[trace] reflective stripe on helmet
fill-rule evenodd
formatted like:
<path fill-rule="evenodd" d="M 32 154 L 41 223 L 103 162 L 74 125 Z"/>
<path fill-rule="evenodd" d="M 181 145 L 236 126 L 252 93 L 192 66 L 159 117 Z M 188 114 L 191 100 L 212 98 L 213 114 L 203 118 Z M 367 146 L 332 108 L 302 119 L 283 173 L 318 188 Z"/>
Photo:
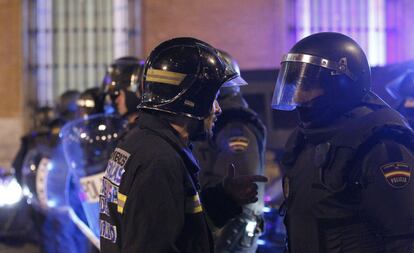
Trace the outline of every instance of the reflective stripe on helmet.
<path fill-rule="evenodd" d="M 175 85 L 180 85 L 181 83 L 187 75 L 185 74 L 163 70 L 153 69 L 148 69 L 146 77 L 146 81 L 153 82 Z"/>

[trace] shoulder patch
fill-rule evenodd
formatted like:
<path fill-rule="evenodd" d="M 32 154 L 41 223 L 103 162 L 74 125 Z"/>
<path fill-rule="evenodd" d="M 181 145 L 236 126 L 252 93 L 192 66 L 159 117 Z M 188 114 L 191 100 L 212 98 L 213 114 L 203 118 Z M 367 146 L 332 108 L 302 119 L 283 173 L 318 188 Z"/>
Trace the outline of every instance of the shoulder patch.
<path fill-rule="evenodd" d="M 249 139 L 243 136 L 233 136 L 235 137 L 230 137 L 227 141 L 228 146 L 229 150 L 233 151 L 234 152 L 243 152 L 248 149 L 249 143 Z"/>
<path fill-rule="evenodd" d="M 396 162 L 392 163 L 389 163 L 384 165 L 380 168 L 388 184 L 395 188 L 403 188 L 409 184 L 411 176 L 411 173 L 412 167 L 407 164 L 408 163 L 400 162 Z"/>

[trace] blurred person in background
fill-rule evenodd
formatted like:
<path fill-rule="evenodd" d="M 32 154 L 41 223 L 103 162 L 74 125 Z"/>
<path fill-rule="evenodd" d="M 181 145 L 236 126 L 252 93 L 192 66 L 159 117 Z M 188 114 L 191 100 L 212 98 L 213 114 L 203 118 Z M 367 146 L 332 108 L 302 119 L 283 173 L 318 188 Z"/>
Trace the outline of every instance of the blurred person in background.
<path fill-rule="evenodd" d="M 234 166 L 238 175 L 263 175 L 264 171 L 264 156 L 266 140 L 266 128 L 255 112 L 250 109 L 240 90 L 240 86 L 248 84 L 243 79 L 243 82 L 236 83 L 232 86 L 221 87 L 218 96 L 218 101 L 222 111 L 218 117 L 213 130 L 213 137 L 203 142 L 195 142 L 193 151 L 200 164 L 200 181 L 202 188 L 211 187 L 222 181 L 227 175 L 227 167 Z M 264 185 L 260 183 L 258 191 L 258 201 L 254 203 L 243 206 L 243 212 L 239 215 L 231 220 L 221 229 L 217 228 L 213 229 L 215 237 L 215 252 L 256 252 L 257 246 L 257 240 L 264 227 L 262 214 L 264 205 Z M 220 57 L 240 75 L 240 69 L 235 59 L 226 52 L 218 50 Z"/>
<path fill-rule="evenodd" d="M 79 117 L 78 104 L 79 92 L 74 90 L 70 90 L 65 92 L 60 96 L 55 109 L 56 114 L 53 119 L 46 120 L 43 117 L 35 122 L 44 122 L 41 126 L 24 137 L 21 148 L 13 164 L 19 174 L 30 204 L 29 208 L 33 214 L 35 225 L 37 232 L 32 234 L 39 237 L 38 243 L 43 252 L 88 252 L 90 247 L 87 240 L 76 226 L 71 220 L 67 212 L 61 210 L 65 206 L 57 206 L 53 200 L 48 200 L 49 194 L 53 191 L 72 204 L 74 209 L 79 211 L 79 196 L 78 192 L 67 193 L 69 186 L 64 182 L 70 181 L 71 173 L 64 157 L 59 135 L 61 129 L 66 123 Z M 82 216 L 82 212 L 78 215 Z"/>
<path fill-rule="evenodd" d="M 129 128 L 132 128 L 135 123 L 138 113 L 137 106 L 139 105 L 141 97 L 141 92 L 140 83 L 142 78 L 142 74 L 144 61 L 132 56 L 124 56 L 113 61 L 108 68 L 102 83 L 102 90 L 104 94 L 106 103 L 110 105 L 119 116 L 123 117 L 128 122 Z"/>
<path fill-rule="evenodd" d="M 61 128 L 65 123 L 78 117 L 78 110 L 77 101 L 79 97 L 79 92 L 75 90 L 70 90 L 63 93 L 60 97 L 57 105 L 55 109 L 48 107 L 42 107 L 35 111 L 34 120 L 34 128 L 28 133 L 21 138 L 21 143 L 18 151 L 12 163 L 12 167 L 15 171 L 17 180 L 21 183 L 21 173 L 24 160 L 28 151 L 39 145 L 46 145 L 44 146 L 52 145 L 56 142 L 56 138 Z"/>

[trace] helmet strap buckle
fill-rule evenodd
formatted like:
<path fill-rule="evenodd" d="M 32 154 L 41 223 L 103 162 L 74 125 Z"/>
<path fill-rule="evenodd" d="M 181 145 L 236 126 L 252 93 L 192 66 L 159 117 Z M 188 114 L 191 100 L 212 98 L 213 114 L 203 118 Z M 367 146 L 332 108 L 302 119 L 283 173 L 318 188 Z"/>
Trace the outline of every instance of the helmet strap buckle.
<path fill-rule="evenodd" d="M 347 64 L 347 60 L 346 57 L 344 57 L 339 60 L 337 69 L 336 70 L 331 72 L 331 75 L 340 75 L 344 74 L 350 78 L 351 80 L 356 81 L 356 78 L 354 74 L 350 72 Z"/>

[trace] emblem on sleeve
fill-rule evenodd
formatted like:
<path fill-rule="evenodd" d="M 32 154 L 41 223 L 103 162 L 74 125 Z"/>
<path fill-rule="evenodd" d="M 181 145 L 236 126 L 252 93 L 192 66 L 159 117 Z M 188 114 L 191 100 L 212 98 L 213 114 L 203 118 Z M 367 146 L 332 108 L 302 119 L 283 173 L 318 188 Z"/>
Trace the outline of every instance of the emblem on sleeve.
<path fill-rule="evenodd" d="M 407 186 L 410 181 L 411 173 L 411 168 L 408 164 L 400 162 L 394 162 L 396 163 L 391 163 L 381 166 L 381 170 L 386 180 L 392 187 L 397 188 L 402 188 L 406 186 Z"/>
<path fill-rule="evenodd" d="M 243 152 L 247 149 L 249 144 L 249 140 L 245 137 L 241 136 L 236 136 L 228 139 L 228 146 L 230 150 L 237 153 L 238 152 Z"/>

